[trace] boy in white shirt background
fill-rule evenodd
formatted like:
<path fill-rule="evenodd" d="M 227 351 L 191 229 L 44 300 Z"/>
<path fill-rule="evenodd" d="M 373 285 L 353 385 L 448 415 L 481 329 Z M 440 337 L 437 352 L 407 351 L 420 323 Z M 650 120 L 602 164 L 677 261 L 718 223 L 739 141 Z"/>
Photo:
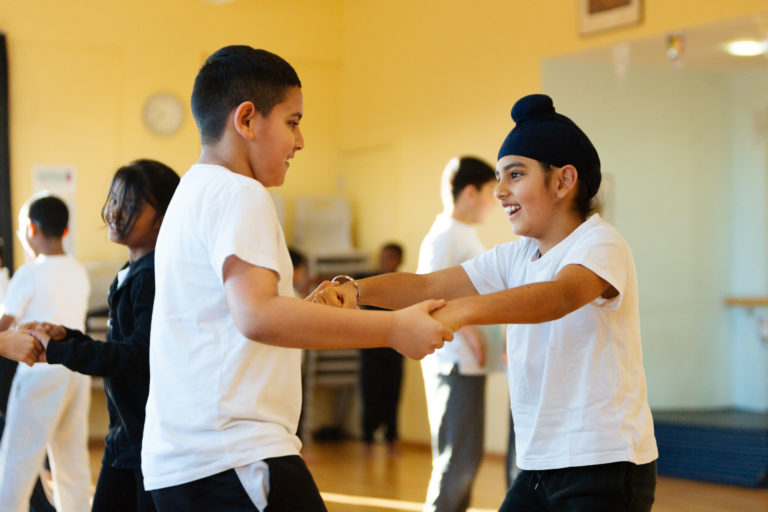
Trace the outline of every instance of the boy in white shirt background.
<path fill-rule="evenodd" d="M 0 443 L 0 510 L 7 512 L 26 512 L 33 489 L 47 452 L 53 477 L 54 505 L 59 512 L 81 512 L 89 509 L 91 479 L 87 444 L 90 397 L 90 378 L 57 365 L 35 365 L 31 367 L 19 366 L 14 377 L 8 404 L 6 424 Z M 84 330 L 90 285 L 85 267 L 64 252 L 62 241 L 68 230 L 68 209 L 63 201 L 49 194 L 32 197 L 22 208 L 19 218 L 19 236 L 26 251 L 34 259 L 21 266 L 10 280 L 0 319 L 0 330 L 5 330 L 15 323 L 20 324 L 35 321 L 45 321 Z"/>
<path fill-rule="evenodd" d="M 424 358 L 422 367 L 432 443 L 432 472 L 424 512 L 464 512 L 469 506 L 472 486 L 483 456 L 484 442 L 485 390 L 488 356 L 486 330 L 479 326 L 465 326 L 454 334 L 454 341 Z M 458 265 L 485 252 L 474 226 L 484 220 L 496 203 L 493 193 L 496 184 L 494 168 L 483 160 L 469 156 L 451 158 L 441 176 L 441 194 L 444 210 L 440 213 L 422 242 L 420 249 L 417 273 L 424 274 Z"/>

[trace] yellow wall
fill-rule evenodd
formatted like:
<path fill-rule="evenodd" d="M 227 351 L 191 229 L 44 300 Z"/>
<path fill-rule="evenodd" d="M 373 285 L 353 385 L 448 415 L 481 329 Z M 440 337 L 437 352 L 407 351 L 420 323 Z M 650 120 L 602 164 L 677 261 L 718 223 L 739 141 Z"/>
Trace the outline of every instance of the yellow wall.
<path fill-rule="evenodd" d="M 340 166 L 346 194 L 352 199 L 357 217 L 357 237 L 362 246 L 372 252 L 384 239 L 399 238 L 407 248 L 403 270 L 415 271 L 419 243 L 441 206 L 438 186 L 440 173 L 450 156 L 460 153 L 476 154 L 493 161 L 500 143 L 512 125 L 509 112 L 516 98 L 539 90 L 542 58 L 691 26 L 768 9 L 766 0 L 739 0 L 726 3 L 718 0 L 645 0 L 643 24 L 584 37 L 577 32 L 577 0 L 482 0 L 477 2 L 392 0 L 387 2 L 356 0 L 346 2 L 343 16 L 341 104 L 339 132 Z M 406 439 L 429 442 L 419 364 L 409 360 L 401 410 L 402 435 Z M 487 449 L 499 452 L 505 451 L 506 408 L 503 380 L 494 379 L 490 386 L 487 421 Z M 488 246 L 511 239 L 510 230 L 502 215 L 494 215 L 481 230 L 481 237 Z"/>
<path fill-rule="evenodd" d="M 31 190 L 31 169 L 34 164 L 71 164 L 77 167 L 77 256 L 84 260 L 121 259 L 124 251 L 105 242 L 98 213 L 111 176 L 118 165 L 138 157 L 155 157 L 182 171 L 196 159 L 199 150 L 194 126 L 188 115 L 180 132 L 167 138 L 147 133 L 140 120 L 143 101 L 153 91 L 168 90 L 187 100 L 195 72 L 206 55 L 224 44 L 243 43 L 276 51 L 295 65 L 304 83 L 306 148 L 295 160 L 281 194 L 289 201 L 300 194 L 340 192 L 351 198 L 356 216 L 355 240 L 372 253 L 383 240 L 398 239 L 406 245 L 405 271 L 415 269 L 419 241 L 440 209 L 437 182 L 444 163 L 455 153 L 473 153 L 493 161 L 498 144 L 511 127 L 508 111 L 517 97 L 539 90 L 541 58 L 768 9 L 766 0 L 645 0 L 643 24 L 583 38 L 577 33 L 577 0 L 388 1 L 354 0 L 238 0 L 221 6 L 198 0 L 117 0 L 109 2 L 22 0 L 0 0 L 0 24 L 8 37 L 11 84 L 13 210 L 17 210 Z M 403 408 L 403 437 L 419 441 L 427 440 L 423 398 L 416 363 L 408 364 Z M 509 239 L 509 229 L 499 214 L 480 230 L 488 246 Z M 504 405 L 492 404 L 503 415 L 494 419 L 492 450 L 503 450 Z"/>
<path fill-rule="evenodd" d="M 7 38 L 10 71 L 12 206 L 14 213 L 31 193 L 33 165 L 74 165 L 77 173 L 76 215 L 77 255 L 82 261 L 124 259 L 124 249 L 106 242 L 99 213 L 113 173 L 119 165 L 140 157 L 157 158 L 182 173 L 196 160 L 200 150 L 196 130 L 188 110 L 181 131 L 168 137 L 151 134 L 143 125 L 141 116 L 144 100 L 155 91 L 171 91 L 187 105 L 195 73 L 207 55 L 223 45 L 238 43 L 267 48 L 285 57 L 299 70 L 305 91 L 307 148 L 291 168 L 292 177 L 281 194 L 289 199 L 298 194 L 332 191 L 331 183 L 323 173 L 337 167 L 336 116 L 338 101 L 340 2 L 332 1 L 315 2 L 304 0 L 285 2 L 279 0 L 241 1 L 219 6 L 199 0 L 120 0 L 112 2 L 78 1 L 0 0 L 0 26 Z M 16 243 L 16 264 L 24 263 L 20 246 Z"/>

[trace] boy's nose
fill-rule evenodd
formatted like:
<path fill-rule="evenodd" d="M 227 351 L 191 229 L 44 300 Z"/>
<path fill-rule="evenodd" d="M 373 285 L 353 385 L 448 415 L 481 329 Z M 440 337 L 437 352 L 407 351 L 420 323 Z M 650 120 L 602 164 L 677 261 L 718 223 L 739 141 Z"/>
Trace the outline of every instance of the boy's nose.
<path fill-rule="evenodd" d="M 303 149 L 305 144 L 303 134 L 300 129 L 300 128 L 297 127 L 296 138 L 295 146 L 295 150 L 299 150 Z"/>
<path fill-rule="evenodd" d="M 502 187 L 502 183 L 500 182 L 499 181 L 494 189 L 494 197 L 499 200 L 506 196 L 507 194 L 506 190 Z"/>

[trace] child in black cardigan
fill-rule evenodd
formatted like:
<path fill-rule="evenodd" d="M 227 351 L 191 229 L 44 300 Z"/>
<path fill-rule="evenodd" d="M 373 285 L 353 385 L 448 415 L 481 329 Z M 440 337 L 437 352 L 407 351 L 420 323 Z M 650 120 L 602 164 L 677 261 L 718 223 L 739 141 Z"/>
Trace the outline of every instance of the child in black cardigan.
<path fill-rule="evenodd" d="M 35 329 L 46 350 L 40 357 L 50 364 L 62 364 L 76 372 L 103 377 L 110 422 L 105 442 L 105 452 L 92 506 L 93 512 L 110 511 L 154 511 L 155 507 L 150 494 L 144 490 L 140 459 L 142 436 L 149 382 L 149 360 L 150 325 L 155 291 L 154 266 L 154 247 L 163 217 L 180 177 L 163 163 L 150 160 L 138 160 L 119 169 L 114 176 L 102 214 L 111 241 L 128 247 L 129 260 L 111 284 L 109 292 L 109 325 L 106 342 L 97 341 L 82 332 L 50 324 L 27 324 L 21 328 Z"/>

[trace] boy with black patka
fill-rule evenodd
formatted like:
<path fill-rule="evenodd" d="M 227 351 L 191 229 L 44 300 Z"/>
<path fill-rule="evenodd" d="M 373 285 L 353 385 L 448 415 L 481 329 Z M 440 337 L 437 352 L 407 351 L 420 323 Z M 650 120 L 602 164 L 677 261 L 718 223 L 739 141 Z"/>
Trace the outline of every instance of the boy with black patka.
<path fill-rule="evenodd" d="M 228 46 L 210 56 L 197 75 L 192 95 L 192 110 L 202 138 L 202 156 L 182 178 L 165 215 L 156 246 L 156 289 L 150 344 L 150 386 L 141 459 L 146 488 L 151 490 L 159 511 L 322 511 L 326 509 L 309 471 L 299 455 L 300 443 L 296 433 L 301 404 L 300 348 L 316 349 L 388 346 L 419 359 L 453 337 L 449 330 L 428 315 L 445 302 L 429 300 L 400 312 L 344 311 L 293 298 L 291 260 L 271 197 L 265 187 L 282 185 L 293 155 L 305 145 L 299 125 L 304 111 L 299 78 L 287 62 L 274 54 L 244 46 Z"/>
<path fill-rule="evenodd" d="M 375 277 L 355 283 L 360 291 L 347 284 L 328 288 L 317 294 L 317 301 L 350 307 L 360 302 L 395 308 L 426 297 L 444 297 L 449 303 L 432 315 L 455 330 L 465 325 L 507 323 L 508 376 L 518 464 L 522 470 L 510 488 L 499 511 L 531 511 L 650 512 L 655 494 L 657 450 L 642 363 L 637 280 L 631 250 L 616 229 L 590 210 L 601 181 L 600 160 L 589 138 L 571 119 L 555 111 L 552 100 L 546 95 L 530 95 L 519 100 L 511 111 L 516 124 L 501 146 L 496 167 L 497 183 L 495 194 L 519 239 L 497 247 L 461 265 L 425 275 L 397 274 Z"/>

